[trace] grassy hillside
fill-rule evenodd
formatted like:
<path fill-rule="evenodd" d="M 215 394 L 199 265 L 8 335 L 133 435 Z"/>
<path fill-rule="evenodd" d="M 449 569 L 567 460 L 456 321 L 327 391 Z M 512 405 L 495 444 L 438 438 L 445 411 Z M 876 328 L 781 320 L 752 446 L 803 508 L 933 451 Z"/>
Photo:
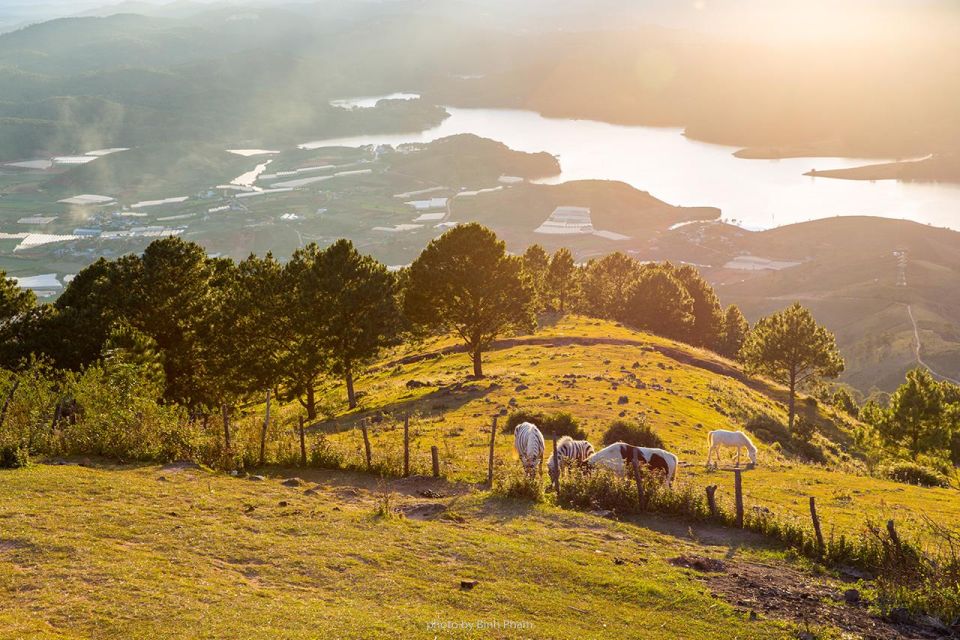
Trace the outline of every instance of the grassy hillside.
<path fill-rule="evenodd" d="M 488 354 L 484 367 L 488 380 L 466 381 L 471 370 L 468 355 L 449 351 L 453 344 L 442 342 L 419 348 L 440 357 L 397 359 L 360 381 L 364 404 L 359 412 L 342 414 L 318 427 L 338 451 L 359 465 L 363 442 L 355 427 L 360 417 L 393 414 L 373 428 L 374 461 L 398 469 L 402 438 L 396 418 L 407 413 L 414 414 L 414 466 L 428 470 L 430 445 L 438 445 L 446 474 L 457 479 L 475 482 L 485 477 L 491 416 L 518 409 L 570 412 L 582 422 L 591 442 L 598 443 L 605 427 L 617 418 L 637 419 L 642 415 L 681 459 L 680 478 L 696 485 L 718 484 L 724 500 L 732 500 L 733 473 L 705 470 L 707 431 L 718 428 L 743 429 L 750 420 L 762 415 L 784 424 L 786 391 L 774 384 L 746 377 L 734 364 L 708 352 L 601 321 L 566 316 L 533 336 L 504 342 Z M 743 474 L 747 506 L 767 507 L 776 513 L 808 523 L 808 496 L 817 496 L 826 532 L 853 533 L 861 530 L 865 518 L 895 518 L 904 529 L 918 529 L 925 514 L 947 523 L 960 522 L 960 506 L 956 489 L 928 489 L 867 477 L 851 442 L 852 420 L 802 399 L 799 410 L 831 443 L 822 442 L 829 465 L 811 465 L 762 443 L 758 467 Z M 497 435 L 497 464 L 517 465 L 510 435 Z M 326 398 L 331 407 L 344 406 L 338 387 Z M 759 444 L 765 434 L 753 433 Z"/>
<path fill-rule="evenodd" d="M 17 472 L 0 472 L 0 604 L 0 638 L 35 639 L 228 637 L 235 638 L 435 638 L 576 638 L 605 636 L 675 638 L 679 628 L 686 638 L 791 638 L 790 626 L 766 615 L 749 622 L 746 610 L 710 593 L 697 573 L 668 563 L 677 556 L 716 557 L 727 550 L 729 567 L 793 571 L 750 536 L 742 536 L 736 548 L 724 542 L 710 546 L 690 538 L 685 528 L 654 520 L 642 527 L 575 513 L 488 498 L 464 488 L 422 481 L 391 484 L 393 505 L 408 510 L 424 503 L 447 508 L 439 517 L 382 518 L 374 515 L 383 493 L 366 477 L 316 472 L 302 474 L 308 482 L 300 488 L 283 487 L 276 479 L 258 482 L 200 471 L 150 467 L 94 468 L 44 465 Z M 533 625 L 523 630 L 430 631 L 433 622 L 516 622 Z M 416 492 L 430 486 L 447 498 L 425 502 Z M 460 580 L 479 580 L 474 590 L 461 590 Z M 819 581 L 826 592 L 837 593 L 841 586 Z M 716 530 L 702 530 L 699 535 L 716 537 Z"/>
<path fill-rule="evenodd" d="M 736 427 L 759 413 L 783 421 L 783 389 L 746 376 L 731 363 L 712 354 L 598 320 L 558 317 L 534 335 L 504 339 L 487 354 L 488 379 L 468 381 L 469 359 L 447 338 L 392 353 L 361 381 L 362 407 L 346 414 L 337 388 L 326 392 L 332 419 L 310 429 L 307 443 L 316 464 L 336 454 L 355 466 L 360 460 L 359 418 L 372 418 L 373 459 L 379 470 L 399 469 L 401 433 L 396 419 L 411 412 L 413 478 L 391 479 L 350 471 L 273 467 L 233 477 L 180 462 L 166 466 L 52 461 L 0 474 L 0 637 L 49 639 L 225 637 L 452 638 L 790 638 L 802 631 L 821 638 L 860 637 L 901 638 L 917 631 L 884 623 L 867 604 L 842 603 L 853 576 L 819 572 L 752 533 L 647 514 L 617 520 L 557 508 L 550 497 L 540 504 L 500 498 L 483 487 L 490 419 L 512 407 L 574 413 L 595 443 L 604 425 L 616 417 L 642 414 L 682 460 L 681 484 L 719 484 L 723 502 L 729 501 L 732 473 L 703 470 L 705 432 L 713 427 Z M 805 402 L 801 411 L 838 445 L 829 468 L 807 465 L 763 445 L 758 467 L 744 474 L 747 505 L 802 519 L 809 495 L 817 496 L 826 532 L 854 533 L 866 517 L 895 517 L 902 532 L 913 531 L 923 513 L 954 523 L 960 518 L 956 489 L 923 489 L 854 475 L 856 461 L 841 462 L 852 422 Z M 296 459 L 290 428 L 300 413 L 289 404 L 275 413 L 271 459 Z M 239 448 L 256 439 L 263 407 L 252 406 L 234 428 Z M 497 477 L 517 469 L 509 435 L 497 434 Z M 430 445 L 439 445 L 444 479 L 427 478 Z M 854 582 L 868 603 L 875 597 L 870 582 Z M 442 630 L 435 623 L 475 625 Z M 475 624 L 525 626 L 476 628 Z"/>

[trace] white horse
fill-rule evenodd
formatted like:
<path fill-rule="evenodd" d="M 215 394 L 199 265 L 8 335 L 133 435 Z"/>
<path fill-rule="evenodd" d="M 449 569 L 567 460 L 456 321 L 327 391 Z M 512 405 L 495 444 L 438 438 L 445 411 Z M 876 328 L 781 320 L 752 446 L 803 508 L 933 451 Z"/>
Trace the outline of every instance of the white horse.
<path fill-rule="evenodd" d="M 587 459 L 595 453 L 594 448 L 587 440 L 575 441 L 569 436 L 563 436 L 558 441 L 556 455 L 551 454 L 547 462 L 548 471 L 550 475 L 551 481 L 555 481 L 559 476 L 562 465 L 569 461 L 579 464 L 585 463 Z"/>
<path fill-rule="evenodd" d="M 639 464 L 663 473 L 666 486 L 670 487 L 675 479 L 679 463 L 677 456 L 670 452 L 657 448 L 638 447 L 622 442 L 617 442 L 602 449 L 587 459 L 586 463 L 589 469 L 600 467 L 608 469 L 621 476 L 625 475 L 632 465 L 632 461 L 636 455 Z"/>
<path fill-rule="evenodd" d="M 545 447 L 543 435 L 533 423 L 524 422 L 516 426 L 514 433 L 515 437 L 514 442 L 515 448 L 523 465 L 525 472 L 532 477 L 537 473 L 538 467 L 542 475 L 542 469 L 543 455 Z"/>
<path fill-rule="evenodd" d="M 721 447 L 736 448 L 737 452 L 736 457 L 736 466 L 739 466 L 740 462 L 741 448 L 746 448 L 752 465 L 755 465 L 757 461 L 757 448 L 743 431 L 715 430 L 708 433 L 708 445 L 709 447 L 707 465 L 709 467 L 712 459 L 716 454 L 716 464 L 719 464 L 720 452 Z"/>

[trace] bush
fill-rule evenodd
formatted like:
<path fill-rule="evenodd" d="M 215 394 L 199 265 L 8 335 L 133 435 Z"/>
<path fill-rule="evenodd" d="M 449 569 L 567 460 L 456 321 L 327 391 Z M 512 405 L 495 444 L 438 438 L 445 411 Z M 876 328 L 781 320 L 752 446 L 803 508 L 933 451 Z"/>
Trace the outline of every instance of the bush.
<path fill-rule="evenodd" d="M 794 428 L 791 436 L 794 441 L 810 442 L 817 431 L 816 424 L 812 421 L 805 418 L 803 416 L 797 415 L 795 418 Z"/>
<path fill-rule="evenodd" d="M 30 464 L 29 453 L 26 448 L 18 445 L 4 445 L 0 447 L 0 469 L 15 469 L 27 467 Z"/>
<path fill-rule="evenodd" d="M 885 477 L 899 482 L 929 487 L 949 487 L 950 483 L 948 479 L 937 471 L 928 467 L 910 461 L 903 461 L 890 464 L 881 469 L 881 474 Z"/>
<path fill-rule="evenodd" d="M 64 440 L 69 451 L 78 454 L 90 454 L 130 460 L 163 460 L 172 457 L 191 457 L 198 445 L 196 438 L 198 434 L 182 432 L 183 418 L 180 408 L 160 403 L 159 389 L 140 367 L 125 364 L 108 367 L 99 365 L 91 366 L 69 386 L 79 410 L 79 419 L 64 426 Z"/>
<path fill-rule="evenodd" d="M 517 469 L 502 472 L 496 479 L 493 489 L 493 493 L 501 497 L 536 502 L 542 502 L 544 495 L 543 484 L 538 476 L 531 477 Z"/>
<path fill-rule="evenodd" d="M 310 450 L 309 457 L 310 466 L 318 468 L 333 469 L 340 469 L 344 467 L 344 456 L 339 450 L 335 449 L 332 442 L 327 438 L 325 434 L 321 433 L 313 442 Z"/>
<path fill-rule="evenodd" d="M 529 422 L 535 424 L 547 438 L 554 433 L 559 437 L 568 436 L 576 440 L 586 439 L 586 434 L 575 417 L 565 411 L 553 414 L 547 414 L 539 412 L 519 410 L 510 414 L 502 432 L 512 434 L 516 426 L 524 422 Z"/>
<path fill-rule="evenodd" d="M 786 426 L 781 423 L 773 417 L 766 414 L 757 414 L 750 418 L 745 425 L 747 430 L 763 442 L 769 444 L 776 442 L 785 447 L 790 445 L 790 438 Z"/>
<path fill-rule="evenodd" d="M 638 501 L 636 487 L 633 481 L 602 469 L 588 474 L 579 469 L 574 468 L 569 475 L 561 482 L 557 500 L 558 504 L 563 507 L 584 510 L 609 510 L 618 515 L 638 512 Z"/>
<path fill-rule="evenodd" d="M 619 442 L 623 442 L 636 446 L 655 448 L 664 448 L 664 442 L 656 432 L 644 420 L 636 422 L 619 420 L 612 423 L 605 432 L 602 438 L 602 442 L 604 446 Z"/>

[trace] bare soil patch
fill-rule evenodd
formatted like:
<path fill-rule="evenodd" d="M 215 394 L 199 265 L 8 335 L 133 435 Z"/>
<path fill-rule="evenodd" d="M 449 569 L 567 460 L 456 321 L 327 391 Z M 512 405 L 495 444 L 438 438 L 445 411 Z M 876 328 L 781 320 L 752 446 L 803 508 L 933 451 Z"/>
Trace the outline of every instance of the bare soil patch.
<path fill-rule="evenodd" d="M 784 565 L 770 565 L 738 560 L 726 560 L 697 556 L 681 556 L 670 560 L 672 564 L 689 568 L 698 573 L 697 577 L 710 587 L 712 592 L 735 606 L 774 618 L 789 620 L 801 625 L 808 624 L 813 628 L 823 625 L 829 625 L 869 640 L 900 640 L 908 638 L 944 638 L 943 630 L 917 624 L 896 624 L 878 617 L 869 611 L 869 602 L 862 599 L 852 602 L 843 597 L 847 587 L 827 578 L 820 579 Z"/>

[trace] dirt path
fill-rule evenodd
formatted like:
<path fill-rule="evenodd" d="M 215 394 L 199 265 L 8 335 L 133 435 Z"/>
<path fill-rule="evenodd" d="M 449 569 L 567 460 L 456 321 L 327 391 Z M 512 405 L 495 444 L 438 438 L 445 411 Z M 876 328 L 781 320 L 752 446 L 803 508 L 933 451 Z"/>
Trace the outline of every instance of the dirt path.
<path fill-rule="evenodd" d="M 938 372 L 924 362 L 921 356 L 921 350 L 922 346 L 919 331 L 918 325 L 912 312 L 912 306 L 907 303 L 906 308 L 913 327 L 915 341 L 914 348 L 915 358 L 918 364 L 929 371 L 934 377 L 956 384 L 960 385 L 960 381 L 949 377 Z"/>
<path fill-rule="evenodd" d="M 809 629 L 810 637 L 816 637 L 820 627 L 830 625 L 856 637 L 880 640 L 900 640 L 908 638 L 944 638 L 943 630 L 931 626 L 906 622 L 899 623 L 881 618 L 870 612 L 870 604 L 859 591 L 846 584 L 831 578 L 813 576 L 782 563 L 765 563 L 735 559 L 720 559 L 698 556 L 678 556 L 669 561 L 676 566 L 688 568 L 718 596 L 735 606 L 756 614 L 791 621 Z"/>
<path fill-rule="evenodd" d="M 698 357 L 682 349 L 653 344 L 645 341 L 621 338 L 569 336 L 548 337 L 544 336 L 529 336 L 525 337 L 503 339 L 495 341 L 489 346 L 488 351 L 511 349 L 520 346 L 534 346 L 553 347 L 607 345 L 643 348 L 654 351 L 683 364 L 701 368 L 716 374 L 732 378 L 753 389 L 781 402 L 786 400 L 785 391 L 765 381 L 753 377 L 718 356 L 712 358 L 708 356 Z M 407 356 L 384 364 L 378 369 L 390 369 L 400 365 L 410 364 L 451 354 L 467 352 L 465 345 L 455 345 L 434 351 Z"/>

